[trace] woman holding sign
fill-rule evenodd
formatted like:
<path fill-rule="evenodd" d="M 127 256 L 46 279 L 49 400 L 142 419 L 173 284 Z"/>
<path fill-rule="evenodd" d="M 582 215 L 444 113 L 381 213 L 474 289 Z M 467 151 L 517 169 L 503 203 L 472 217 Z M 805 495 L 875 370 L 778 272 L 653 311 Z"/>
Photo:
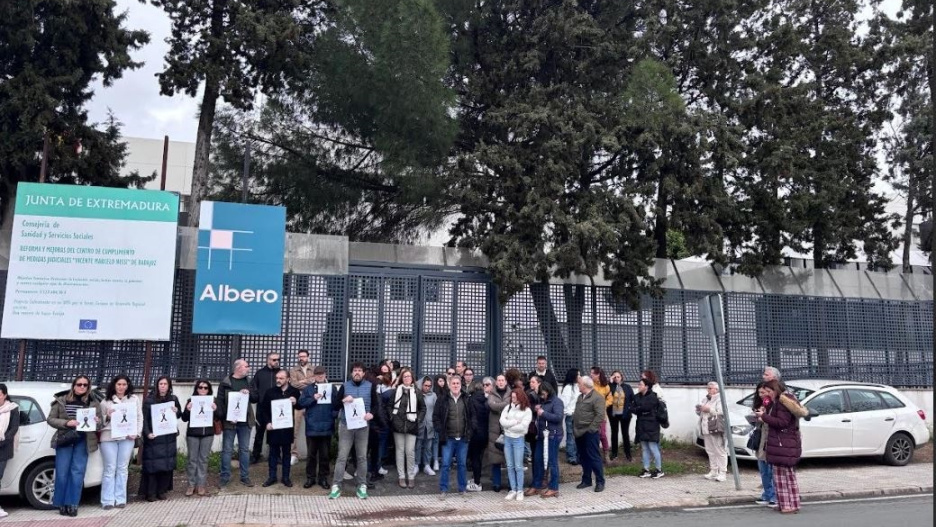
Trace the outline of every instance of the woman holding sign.
<path fill-rule="evenodd" d="M 105 398 L 101 403 L 101 410 L 103 417 L 103 425 L 99 439 L 103 463 L 101 498 L 101 505 L 106 511 L 114 507 L 123 508 L 127 502 L 127 489 L 128 467 L 136 439 L 141 435 L 143 420 L 141 401 L 133 394 L 134 388 L 129 378 L 125 375 L 117 375 L 108 385 Z"/>
<path fill-rule="evenodd" d="M 175 468 L 177 452 L 176 438 L 178 434 L 176 416 L 181 413 L 181 406 L 178 400 L 172 393 L 171 380 L 166 376 L 161 376 L 157 379 L 155 390 L 145 399 L 143 407 L 143 445 L 142 449 L 143 469 L 139 494 L 145 497 L 147 501 L 165 500 L 167 492 L 172 490 L 172 473 Z"/>
<path fill-rule="evenodd" d="M 70 390 L 58 395 L 53 402 L 47 422 L 52 427 L 57 430 L 52 440 L 52 447 L 56 449 L 55 464 L 55 482 L 53 500 L 53 505 L 58 508 L 61 515 L 77 516 L 77 509 L 83 487 L 88 455 L 98 449 L 96 430 L 100 410 L 99 403 L 92 398 L 89 377 L 80 375 L 74 379 Z M 88 432 L 79 431 L 79 413 L 83 419 L 89 410 L 93 411 L 91 419 L 96 423 L 92 430 Z"/>
<path fill-rule="evenodd" d="M 213 416 L 217 407 L 214 401 L 212 386 L 207 379 L 198 379 L 195 383 L 193 393 L 182 413 L 182 420 L 189 423 L 186 433 L 188 487 L 184 495 L 191 496 L 197 492 L 198 496 L 206 496 L 207 462 L 215 434 Z"/>

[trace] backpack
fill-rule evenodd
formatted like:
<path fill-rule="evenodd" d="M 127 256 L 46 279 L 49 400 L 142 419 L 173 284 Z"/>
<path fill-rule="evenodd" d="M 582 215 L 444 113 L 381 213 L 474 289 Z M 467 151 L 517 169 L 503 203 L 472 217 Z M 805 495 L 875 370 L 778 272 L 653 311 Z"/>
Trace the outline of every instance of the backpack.
<path fill-rule="evenodd" d="M 665 429 L 669 427 L 668 411 L 666 403 L 661 399 L 658 398 L 658 401 L 656 411 L 656 418 L 661 427 Z"/>

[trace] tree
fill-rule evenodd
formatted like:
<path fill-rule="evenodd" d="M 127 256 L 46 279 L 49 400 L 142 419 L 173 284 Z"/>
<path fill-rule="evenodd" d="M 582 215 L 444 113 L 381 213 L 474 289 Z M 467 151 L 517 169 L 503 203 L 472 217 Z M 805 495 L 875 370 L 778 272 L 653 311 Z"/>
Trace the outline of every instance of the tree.
<path fill-rule="evenodd" d="M 129 30 L 124 27 L 125 15 L 116 13 L 114 0 L 90 0 L 79 3 L 66 0 L 23 0 L 0 3 L 0 179 L 0 232 L 7 232 L 12 224 L 13 207 L 18 182 L 38 182 L 44 137 L 49 136 L 49 147 L 47 181 L 55 183 L 89 184 L 104 186 L 139 186 L 146 182 L 136 174 L 122 178 L 119 173 L 126 153 L 125 145 L 119 142 L 119 123 L 111 115 L 101 131 L 88 121 L 85 105 L 93 95 L 90 84 L 99 77 L 107 87 L 125 71 L 140 66 L 130 58 L 130 53 L 149 41 L 146 32 Z M 0 236 L 4 245 L 8 243 L 9 235 Z"/>
<path fill-rule="evenodd" d="M 455 52 L 450 81 L 458 96 L 459 133 L 452 175 L 461 214 L 451 231 L 453 244 L 480 248 L 490 259 L 490 269 L 503 302 L 529 285 L 550 358 L 557 369 L 580 365 L 582 344 L 580 336 L 585 295 L 584 286 L 568 284 L 563 291 L 568 332 L 559 332 L 548 279 L 576 275 L 609 278 L 616 294 L 634 304 L 657 284 L 647 274 L 654 253 L 644 212 L 637 204 L 641 185 L 625 169 L 627 127 L 623 94 L 630 69 L 627 50 L 637 29 L 632 6 L 626 2 L 600 0 L 584 2 L 515 0 L 446 6 Z"/>
<path fill-rule="evenodd" d="M 240 200 L 244 144 L 251 144 L 250 199 L 255 202 L 286 205 L 291 230 L 348 236 L 353 241 L 406 242 L 437 226 L 454 211 L 438 167 L 450 149 L 456 127 L 448 112 L 455 99 L 442 82 L 449 65 L 449 41 L 437 11 L 430 2 L 407 0 L 351 3 L 332 13 L 332 23 L 318 36 L 315 47 L 308 51 L 308 76 L 267 102 L 257 116 L 237 111 L 221 112 L 216 128 L 212 174 L 212 195 L 220 199 Z"/>
<path fill-rule="evenodd" d="M 163 9 L 171 19 L 172 29 L 165 70 L 158 75 L 162 94 L 171 96 L 180 91 L 194 97 L 203 89 L 197 130 L 191 194 L 188 201 L 189 226 L 198 225 L 199 205 L 208 190 L 209 153 L 215 116 L 219 99 L 238 109 L 251 109 L 258 93 L 274 93 L 304 72 L 303 50 L 311 44 L 329 3 L 324 0 L 149 0 L 152 4 Z"/>
<path fill-rule="evenodd" d="M 888 115 L 883 102 L 887 97 L 883 89 L 881 41 L 873 35 L 861 36 L 859 13 L 864 5 L 851 0 L 820 2 L 813 0 L 777 0 L 771 4 L 766 21 L 767 35 L 760 41 L 754 69 L 748 79 L 752 96 L 740 113 L 745 128 L 748 155 L 733 184 L 733 191 L 746 220 L 737 226 L 734 239 L 748 240 L 737 248 L 742 273 L 758 275 L 765 265 L 781 265 L 785 247 L 800 253 L 811 252 L 816 269 L 855 259 L 862 250 L 871 268 L 890 268 L 889 254 L 896 245 L 888 227 L 897 219 L 884 213 L 885 199 L 871 188 L 878 174 L 875 136 Z"/>

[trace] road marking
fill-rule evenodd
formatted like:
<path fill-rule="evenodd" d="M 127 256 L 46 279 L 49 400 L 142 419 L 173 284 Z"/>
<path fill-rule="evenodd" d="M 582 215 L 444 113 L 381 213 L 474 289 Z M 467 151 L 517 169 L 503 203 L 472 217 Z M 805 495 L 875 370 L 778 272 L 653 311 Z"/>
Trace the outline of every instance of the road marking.
<path fill-rule="evenodd" d="M 475 525 L 497 525 L 514 523 L 518 523 L 527 522 L 527 519 L 514 519 L 512 520 L 503 520 L 489 521 L 479 522 Z"/>
<path fill-rule="evenodd" d="M 584 515 L 578 516 L 574 516 L 574 518 L 579 519 L 589 519 L 596 518 L 611 517 L 615 517 L 616 515 L 612 513 L 603 513 L 605 514 Z"/>
<path fill-rule="evenodd" d="M 802 505 L 827 504 L 848 503 L 853 502 L 876 501 L 882 501 L 903 499 L 926 498 L 932 498 L 934 494 L 918 494 L 914 495 L 888 496 L 879 496 L 863 498 L 848 498 L 828 500 L 810 501 L 804 501 Z M 717 510 L 764 508 L 766 506 L 754 504 L 741 504 L 735 505 L 716 506 L 687 508 L 681 509 L 685 512 L 695 512 Z"/>

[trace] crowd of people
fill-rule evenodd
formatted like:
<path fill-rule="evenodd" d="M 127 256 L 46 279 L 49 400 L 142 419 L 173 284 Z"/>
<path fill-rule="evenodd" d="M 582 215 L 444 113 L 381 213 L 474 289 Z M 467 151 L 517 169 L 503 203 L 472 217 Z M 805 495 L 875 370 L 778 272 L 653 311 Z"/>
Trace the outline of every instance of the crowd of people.
<path fill-rule="evenodd" d="M 666 406 L 656 375 L 650 370 L 642 372 L 635 391 L 617 370 L 608 375 L 598 366 L 581 375 L 577 368 L 566 371 L 561 388 L 542 355 L 529 375 L 514 369 L 479 379 L 462 360 L 440 375 L 418 378 L 412 369 L 388 360 L 370 369 L 359 363 L 352 364 L 348 381 L 330 383 L 325 366 L 310 366 L 308 351 L 299 351 L 295 368 L 280 369 L 278 352 L 269 354 L 266 365 L 251 377 L 247 361 L 235 360 L 231 372 L 215 388 L 208 379 L 197 379 L 191 396 L 211 397 L 212 425 L 186 427 L 188 496 L 206 496 L 208 458 L 215 435 L 222 435 L 220 487 L 231 483 L 236 441 L 241 484 L 252 488 L 248 466 L 261 460 L 263 441 L 268 445 L 268 475 L 263 487 L 279 484 L 292 488 L 291 470 L 298 461 L 297 441 L 304 441 L 308 453 L 303 487 L 321 486 L 332 500 L 340 497 L 345 480 L 354 480 L 354 494 L 362 500 L 388 472 L 386 455 L 392 443 L 399 488 L 414 489 L 416 475 L 437 476 L 442 499 L 451 490 L 463 493 L 480 491 L 483 467 L 490 466 L 491 491 L 506 490 L 505 500 L 558 497 L 560 445 L 564 439 L 566 463 L 581 466 L 581 480 L 576 489 L 605 490 L 604 465 L 619 456 L 619 444 L 627 461 L 632 461 L 631 421 L 636 419 L 634 441 L 640 445 L 643 478 L 662 478 L 661 429 L 669 425 Z M 90 396 L 90 380 L 85 375 L 74 378 L 70 390 L 55 400 L 47 422 L 55 429 L 56 471 L 53 503 L 62 515 L 76 516 L 89 454 L 100 447 L 103 461 L 102 508 L 124 508 L 127 503 L 128 466 L 135 446 L 141 450 L 142 474 L 138 495 L 147 501 L 165 500 L 172 489 L 177 453 L 176 434 L 155 433 L 151 408 L 156 404 L 174 412 L 184 423 L 192 420 L 193 398 L 181 404 L 168 377 L 160 377 L 145 399 L 137 395 L 128 376 L 118 375 L 107 385 L 102 402 Z M 799 510 L 799 495 L 794 468 L 800 453 L 798 419 L 807 412 L 785 388 L 776 369 L 768 366 L 758 387 L 751 421 L 757 425 L 754 441 L 764 490 L 757 502 L 790 514 Z M 711 469 L 704 478 L 724 482 L 727 474 L 724 416 L 717 383 L 712 382 L 695 410 Z M 0 383 L 0 476 L 14 449 L 18 418 Z M 137 410 L 136 431 L 118 436 L 112 426 L 116 408 L 128 403 Z M 78 432 L 79 409 L 94 409 L 94 431 Z M 294 424 L 274 427 L 274 409 L 291 408 Z M 231 399 L 247 401 L 241 418 L 232 419 L 227 407 Z M 331 465 L 332 440 L 337 434 L 337 460 Z M 454 468 L 456 488 L 450 489 L 450 471 Z M 506 488 L 501 474 L 506 469 Z"/>

